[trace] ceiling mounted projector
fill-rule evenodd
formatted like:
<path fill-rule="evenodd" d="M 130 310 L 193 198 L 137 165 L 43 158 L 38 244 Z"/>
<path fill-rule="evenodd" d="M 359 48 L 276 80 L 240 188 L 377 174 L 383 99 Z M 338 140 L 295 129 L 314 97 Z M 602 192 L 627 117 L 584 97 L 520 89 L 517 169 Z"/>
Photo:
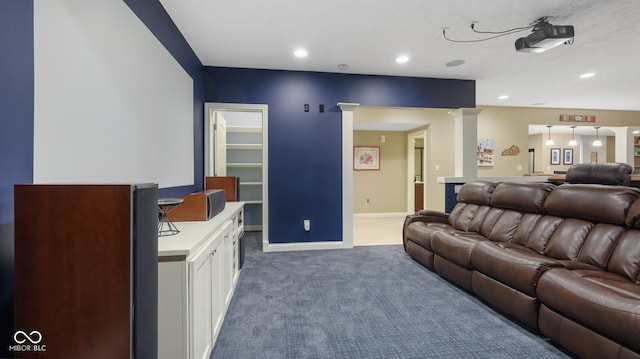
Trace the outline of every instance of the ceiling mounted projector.
<path fill-rule="evenodd" d="M 520 52 L 540 53 L 562 44 L 567 43 L 571 44 L 574 37 L 574 27 L 570 25 L 553 25 L 548 22 L 546 18 L 540 18 L 534 26 L 531 34 L 525 37 L 520 38 L 516 40 L 515 45 L 516 50 Z"/>

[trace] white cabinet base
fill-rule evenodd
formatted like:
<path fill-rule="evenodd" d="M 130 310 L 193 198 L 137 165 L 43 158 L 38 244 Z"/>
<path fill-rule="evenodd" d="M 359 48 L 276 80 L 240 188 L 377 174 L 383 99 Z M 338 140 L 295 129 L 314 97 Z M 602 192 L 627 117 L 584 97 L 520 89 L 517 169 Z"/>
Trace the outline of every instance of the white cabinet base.
<path fill-rule="evenodd" d="M 170 359 L 207 359 L 210 355 L 223 322 L 227 307 L 232 297 L 239 272 L 237 267 L 239 248 L 234 247 L 239 243 L 239 236 L 242 232 L 243 202 L 232 202 L 226 204 L 225 210 L 209 221 L 193 222 L 177 222 L 180 233 L 174 236 L 162 237 L 159 243 L 158 348 L 158 357 Z"/>

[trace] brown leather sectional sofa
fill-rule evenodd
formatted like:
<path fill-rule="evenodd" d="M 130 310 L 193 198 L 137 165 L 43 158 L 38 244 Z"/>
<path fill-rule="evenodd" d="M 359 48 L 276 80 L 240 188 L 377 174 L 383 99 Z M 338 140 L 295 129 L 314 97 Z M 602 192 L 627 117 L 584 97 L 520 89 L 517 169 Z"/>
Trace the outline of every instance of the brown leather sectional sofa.
<path fill-rule="evenodd" d="M 421 211 L 406 218 L 403 233 L 405 250 L 415 260 L 455 284 L 476 295 L 505 314 L 519 321 L 533 332 L 540 333 L 579 357 L 588 358 L 640 358 L 640 189 L 625 186 L 576 183 L 556 185 L 548 183 L 495 183 L 478 181 L 464 184 L 458 194 L 458 203 L 450 214 L 431 211 Z M 578 165 L 567 173 L 567 178 L 577 182 L 593 182 L 594 177 L 600 182 L 624 183 L 627 179 L 622 174 L 631 172 L 630 168 L 620 165 L 604 168 L 611 173 L 610 180 L 601 178 L 601 166 L 585 170 L 585 166 Z"/>

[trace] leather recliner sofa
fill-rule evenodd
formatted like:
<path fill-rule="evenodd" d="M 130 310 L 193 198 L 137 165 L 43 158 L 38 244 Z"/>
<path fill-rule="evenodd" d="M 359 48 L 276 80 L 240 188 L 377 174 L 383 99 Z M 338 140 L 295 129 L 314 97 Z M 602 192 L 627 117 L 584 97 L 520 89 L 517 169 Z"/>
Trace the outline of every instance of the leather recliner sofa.
<path fill-rule="evenodd" d="M 618 185 L 627 182 L 632 169 L 624 164 L 575 165 L 567 172 L 567 184 L 470 182 L 463 185 L 458 194 L 458 202 L 450 214 L 426 210 L 407 216 L 403 230 L 404 249 L 413 259 L 518 321 L 534 332 L 542 334 L 579 357 L 590 358 L 640 358 L 640 189 Z"/>

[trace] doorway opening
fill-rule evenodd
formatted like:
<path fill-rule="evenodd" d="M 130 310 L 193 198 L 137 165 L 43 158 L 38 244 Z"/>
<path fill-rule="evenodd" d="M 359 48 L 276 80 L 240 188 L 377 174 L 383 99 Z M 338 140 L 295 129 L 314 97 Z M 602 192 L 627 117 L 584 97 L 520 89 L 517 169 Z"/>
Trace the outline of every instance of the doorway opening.
<path fill-rule="evenodd" d="M 409 133 L 407 147 L 408 160 L 407 165 L 407 213 L 414 213 L 419 210 L 426 208 L 426 192 L 424 189 L 426 176 L 427 160 L 425 149 L 427 148 L 426 144 L 427 130 L 424 129 L 419 131 Z"/>
<path fill-rule="evenodd" d="M 354 246 L 390 244 L 401 244 L 402 240 L 399 234 L 406 215 L 415 211 L 416 204 L 420 207 L 426 206 L 424 186 L 428 181 L 426 161 L 428 157 L 425 143 L 427 130 L 430 123 L 430 112 L 425 109 L 414 109 L 358 106 L 353 121 L 353 131 L 347 135 L 354 141 L 348 148 L 348 171 L 351 176 L 352 192 L 344 191 L 343 195 L 350 200 L 352 206 L 350 216 Z M 379 169 L 371 170 L 354 170 L 352 166 L 354 151 L 351 145 L 360 147 L 379 148 Z"/>
<path fill-rule="evenodd" d="M 535 168 L 535 148 L 529 148 L 528 151 L 528 173 L 532 174 L 536 173 Z"/>
<path fill-rule="evenodd" d="M 262 231 L 263 251 L 268 247 L 268 106 L 259 104 L 239 104 L 205 103 L 205 139 L 204 154 L 205 184 L 208 177 L 235 177 L 237 200 L 245 202 L 244 213 L 244 226 L 246 231 Z"/>

